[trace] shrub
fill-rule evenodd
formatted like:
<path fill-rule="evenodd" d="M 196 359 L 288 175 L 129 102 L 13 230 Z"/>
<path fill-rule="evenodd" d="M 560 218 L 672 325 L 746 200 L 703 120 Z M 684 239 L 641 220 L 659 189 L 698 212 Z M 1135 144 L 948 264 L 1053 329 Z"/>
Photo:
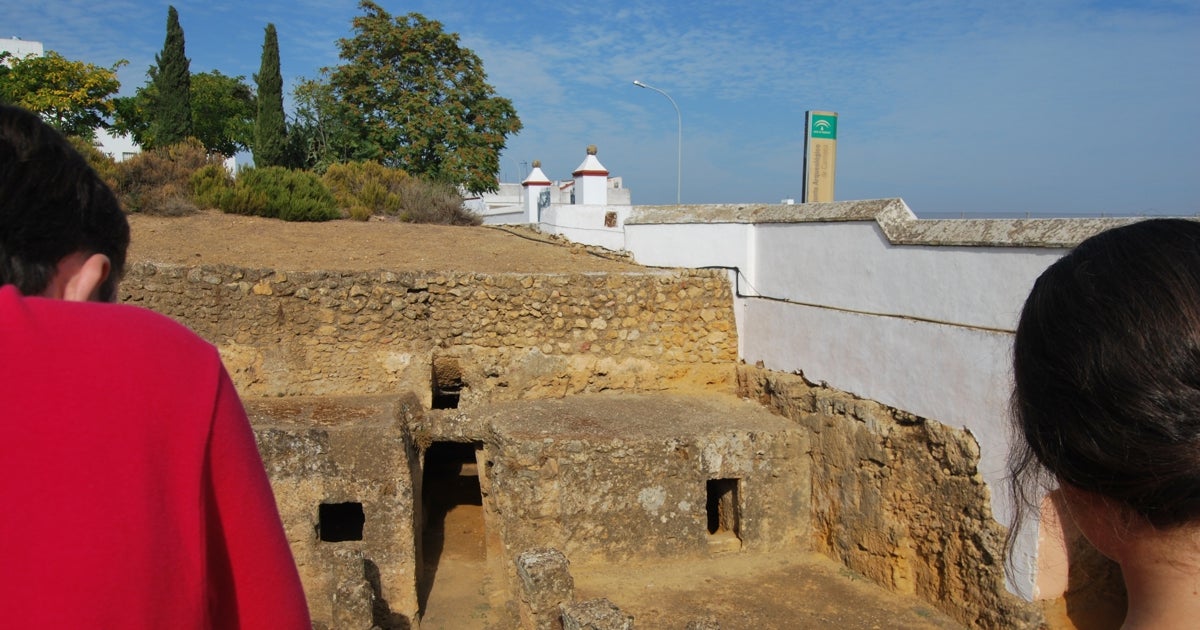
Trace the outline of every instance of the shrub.
<path fill-rule="evenodd" d="M 400 212 L 403 191 L 412 178 L 403 170 L 386 167 L 376 162 L 352 162 L 330 165 L 321 179 L 333 195 L 338 207 L 345 209 L 350 217 L 357 220 L 366 220 L 372 215 L 395 216 Z"/>
<path fill-rule="evenodd" d="M 223 164 L 210 163 L 202 167 L 193 173 L 190 179 L 190 185 L 193 199 L 197 205 L 203 208 L 219 208 L 222 195 L 233 187 L 234 180 Z"/>
<path fill-rule="evenodd" d="M 481 217 L 463 207 L 463 199 L 456 186 L 446 182 L 439 182 L 416 178 L 411 178 L 402 195 L 402 203 L 399 216 L 401 220 L 416 223 L 426 223 L 452 225 L 480 225 L 482 221 Z"/>
<path fill-rule="evenodd" d="M 116 190 L 119 178 L 117 164 L 112 158 L 105 154 L 90 141 L 77 136 L 69 136 L 68 140 L 72 145 L 85 159 L 88 164 L 111 189 Z"/>
<path fill-rule="evenodd" d="M 338 206 L 351 218 L 365 221 L 372 216 L 394 216 L 408 222 L 459 225 L 479 225 L 482 219 L 462 207 L 462 198 L 455 186 L 411 176 L 402 170 L 386 167 L 374 162 L 353 162 L 331 165 L 321 179 L 333 194 Z"/>
<path fill-rule="evenodd" d="M 224 159 L 219 155 L 209 155 L 201 143 L 192 137 L 183 142 L 142 153 L 117 164 L 118 180 L 117 193 L 127 211 L 174 216 L 196 212 L 197 208 L 191 199 L 192 195 L 191 176 L 199 169 L 210 164 L 220 165 Z"/>
<path fill-rule="evenodd" d="M 221 191 L 217 205 L 225 212 L 236 214 L 249 214 L 292 221 L 324 221 L 340 217 L 332 195 L 315 174 L 305 171 L 295 171 L 281 167 L 246 168 L 240 171 L 232 188 Z"/>

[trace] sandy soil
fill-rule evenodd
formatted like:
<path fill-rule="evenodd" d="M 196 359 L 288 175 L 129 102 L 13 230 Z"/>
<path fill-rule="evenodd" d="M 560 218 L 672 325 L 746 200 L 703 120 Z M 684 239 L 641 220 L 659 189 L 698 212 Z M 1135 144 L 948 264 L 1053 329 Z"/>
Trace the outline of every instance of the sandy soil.
<path fill-rule="evenodd" d="M 391 271 L 566 272 L 617 272 L 641 269 L 616 255 L 594 248 L 588 248 L 515 226 L 469 227 L 406 224 L 394 221 L 334 221 L 319 223 L 295 223 L 209 211 L 195 215 L 175 218 L 130 214 L 132 237 L 130 261 L 144 260 L 182 264 L 223 264 L 290 271 L 316 270 L 363 271 L 382 269 Z"/>
<path fill-rule="evenodd" d="M 662 630 L 684 630 L 690 621 L 716 620 L 724 630 L 755 629 L 841 628 L 847 630 L 960 630 L 962 626 L 924 602 L 885 591 L 821 555 L 802 552 L 754 554 L 720 550 L 726 545 L 711 548 L 709 558 L 571 565 L 577 601 L 604 597 L 635 617 L 635 627 Z M 504 571 L 499 558 L 489 558 L 479 482 L 474 462 L 446 475 L 426 476 L 428 520 L 423 545 L 425 564 L 420 590 L 423 607 L 422 630 L 507 629 L 518 626 L 515 609 L 504 589 Z"/>
<path fill-rule="evenodd" d="M 724 630 L 777 630 L 837 628 L 847 630 L 961 630 L 963 626 L 922 601 L 887 592 L 821 555 L 803 552 L 770 554 L 717 553 L 706 559 L 571 566 L 577 601 L 605 597 L 635 618 L 635 627 L 662 630 L 684 630 L 689 622 L 707 619 L 716 620 Z M 501 569 L 485 555 L 483 509 L 472 503 L 447 505 L 445 513 L 439 512 L 429 534 L 436 540 L 426 542 L 426 558 L 434 562 L 423 577 L 429 589 L 421 623 L 422 630 L 506 629 L 516 627 L 517 621 L 502 589 Z M 476 483 L 472 478 L 463 477 L 463 482 Z"/>

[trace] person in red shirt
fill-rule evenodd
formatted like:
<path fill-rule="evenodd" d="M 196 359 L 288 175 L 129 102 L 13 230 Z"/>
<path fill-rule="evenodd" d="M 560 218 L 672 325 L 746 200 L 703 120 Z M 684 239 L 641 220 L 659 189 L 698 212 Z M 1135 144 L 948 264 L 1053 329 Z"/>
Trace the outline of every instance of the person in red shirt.
<path fill-rule="evenodd" d="M 69 144 L 37 116 L 15 107 L 0 106 L 0 610 L 5 628 L 311 628 L 303 591 L 245 411 L 214 347 L 172 320 L 143 309 L 114 303 L 129 241 L 129 226 L 112 192 Z"/>

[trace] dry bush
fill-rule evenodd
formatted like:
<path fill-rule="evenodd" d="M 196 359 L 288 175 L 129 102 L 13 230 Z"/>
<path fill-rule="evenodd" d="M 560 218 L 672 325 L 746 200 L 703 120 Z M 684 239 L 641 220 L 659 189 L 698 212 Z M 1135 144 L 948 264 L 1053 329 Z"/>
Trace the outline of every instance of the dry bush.
<path fill-rule="evenodd" d="M 68 140 L 71 144 L 85 159 L 88 164 L 111 189 L 116 190 L 118 182 L 118 167 L 116 162 L 97 148 L 92 142 L 77 136 L 69 136 Z"/>
<path fill-rule="evenodd" d="M 142 153 L 118 164 L 118 180 L 117 193 L 127 211 L 172 216 L 193 213 L 198 209 L 192 199 L 191 177 L 199 169 L 210 164 L 222 164 L 224 158 L 218 155 L 209 155 L 199 141 L 190 138 L 184 142 Z"/>
<path fill-rule="evenodd" d="M 401 196 L 402 201 L 399 216 L 402 221 L 417 223 L 425 223 L 451 225 L 480 225 L 482 221 L 481 217 L 463 207 L 463 199 L 457 187 L 450 183 L 433 181 L 411 177 Z"/>
<path fill-rule="evenodd" d="M 322 180 L 334 196 L 338 206 L 352 219 L 366 220 L 373 216 L 394 216 L 407 222 L 457 225 L 479 225 L 482 219 L 462 207 L 462 198 L 455 186 L 408 175 L 405 171 L 387 167 L 374 162 L 353 162 L 329 166 Z"/>

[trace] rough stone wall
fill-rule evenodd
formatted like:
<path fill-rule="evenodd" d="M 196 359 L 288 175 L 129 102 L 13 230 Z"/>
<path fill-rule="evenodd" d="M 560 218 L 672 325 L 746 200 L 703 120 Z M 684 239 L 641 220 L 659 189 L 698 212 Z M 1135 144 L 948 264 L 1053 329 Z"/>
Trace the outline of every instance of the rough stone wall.
<path fill-rule="evenodd" d="M 633 558 L 706 556 L 716 543 L 722 550 L 739 549 L 758 552 L 807 546 L 809 501 L 808 441 L 806 432 L 754 404 L 728 397 L 657 394 L 650 396 L 578 396 L 571 399 L 498 404 L 486 410 L 486 423 L 490 425 L 491 465 L 487 467 L 490 499 L 502 515 L 504 553 L 509 558 L 536 546 L 554 546 L 574 563 L 616 562 Z M 738 531 L 716 540 L 707 529 L 707 481 L 737 480 Z"/>
<path fill-rule="evenodd" d="M 329 395 L 416 392 L 430 402 L 431 363 L 435 355 L 457 356 L 462 362 L 465 400 L 535 398 L 606 389 L 660 390 L 679 385 L 733 384 L 731 365 L 738 356 L 729 282 L 721 272 L 703 270 L 653 271 L 624 274 L 514 274 L 390 272 L 287 272 L 216 265 L 191 267 L 142 262 L 132 265 L 122 284 L 122 299 L 174 317 L 218 346 L 242 396 Z"/>
<path fill-rule="evenodd" d="M 923 598 L 973 628 L 1009 628 L 1036 627 L 1042 622 L 1037 607 L 1006 593 L 1002 557 L 1004 530 L 991 517 L 988 489 L 977 471 L 978 446 L 969 432 L 958 430 L 833 389 L 808 383 L 801 377 L 741 365 L 739 372 L 741 394 L 754 398 L 811 431 L 812 445 L 812 537 L 814 548 L 889 589 Z"/>
<path fill-rule="evenodd" d="M 367 616 L 364 627 L 407 629 L 418 613 L 416 572 L 418 565 L 415 528 L 413 463 L 417 452 L 404 425 L 408 407 L 416 404 L 415 397 L 384 397 L 247 399 L 247 409 L 304 586 L 313 622 L 331 628 L 347 627 L 346 618 Z M 359 503 L 362 511 L 361 540 L 323 540 L 320 529 L 322 504 Z M 349 592 L 359 592 L 363 597 L 346 598 Z M 364 582 L 371 592 L 361 593 Z"/>

